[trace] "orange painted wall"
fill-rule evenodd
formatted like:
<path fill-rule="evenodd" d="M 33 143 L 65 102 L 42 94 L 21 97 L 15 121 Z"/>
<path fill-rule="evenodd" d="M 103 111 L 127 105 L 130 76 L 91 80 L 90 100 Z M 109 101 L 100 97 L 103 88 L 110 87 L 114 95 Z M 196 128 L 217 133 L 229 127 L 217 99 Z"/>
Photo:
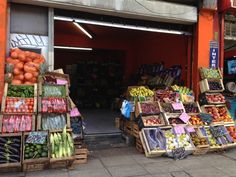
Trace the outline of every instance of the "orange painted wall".
<path fill-rule="evenodd" d="M 0 0 L 0 101 L 1 99 L 3 94 L 4 86 L 4 68 L 5 64 L 6 50 L 7 40 L 6 42 L 7 30 L 7 0 Z"/>
<path fill-rule="evenodd" d="M 210 41 L 213 40 L 214 29 L 213 24 L 214 20 L 214 16 L 213 12 L 209 11 L 201 10 L 200 9 L 199 16 L 197 27 L 195 34 L 196 38 L 195 36 L 194 57 L 194 59 L 192 64 L 193 66 L 193 87 L 194 91 L 198 96 L 199 90 L 199 70 L 197 70 L 201 67 L 209 67 L 209 61 L 210 45 Z"/>

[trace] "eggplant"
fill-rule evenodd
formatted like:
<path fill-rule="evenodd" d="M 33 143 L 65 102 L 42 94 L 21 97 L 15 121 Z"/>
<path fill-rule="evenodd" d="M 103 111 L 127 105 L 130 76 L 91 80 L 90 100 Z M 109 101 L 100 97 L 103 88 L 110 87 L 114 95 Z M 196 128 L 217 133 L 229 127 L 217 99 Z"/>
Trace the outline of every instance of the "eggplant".
<path fill-rule="evenodd" d="M 8 162 L 5 160 L 0 160 L 0 164 L 4 164 Z"/>
<path fill-rule="evenodd" d="M 7 140 L 6 138 L 0 137 L 0 143 L 2 143 L 6 144 Z"/>
<path fill-rule="evenodd" d="M 12 146 L 8 146 L 8 148 L 12 153 L 10 154 L 19 153 L 19 149 L 16 148 Z"/>
<path fill-rule="evenodd" d="M 11 140 L 15 143 L 19 143 L 18 144 L 20 143 L 20 139 L 18 138 L 14 138 Z"/>

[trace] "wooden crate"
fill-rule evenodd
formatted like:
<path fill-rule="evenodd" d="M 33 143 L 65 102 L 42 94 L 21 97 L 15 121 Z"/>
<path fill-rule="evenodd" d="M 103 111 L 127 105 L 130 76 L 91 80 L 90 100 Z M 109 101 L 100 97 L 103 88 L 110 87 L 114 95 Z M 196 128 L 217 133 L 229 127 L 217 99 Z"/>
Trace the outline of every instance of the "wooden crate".
<path fill-rule="evenodd" d="M 207 101 L 209 105 L 210 104 L 225 104 L 226 102 L 227 101 L 219 102 L 211 102 Z M 205 93 L 206 96 L 208 96 L 211 95 L 209 96 L 214 95 L 222 95 L 222 93 Z M 207 99 L 206 98 L 206 100 L 207 100 Z"/>
<path fill-rule="evenodd" d="M 165 119 L 166 125 L 172 125 L 169 120 L 171 118 L 180 118 L 178 117 L 182 114 L 174 113 L 164 113 L 164 117 Z M 184 122 L 181 124 L 177 124 L 180 125 L 184 125 L 189 124 L 189 122 L 185 123 Z"/>
<path fill-rule="evenodd" d="M 142 119 L 141 117 L 143 124 L 143 126 L 146 127 L 152 127 L 165 126 L 166 125 L 165 120 L 163 116 L 163 114 L 158 114 L 160 115 L 154 115 L 146 116 L 142 116 Z M 159 124 L 148 124 L 145 122 L 149 119 L 158 119 L 162 122 Z"/>
<path fill-rule="evenodd" d="M 173 108 L 171 103 L 160 103 L 159 101 L 160 110 L 162 113 L 175 114 L 179 114 L 185 112 L 185 110 L 182 102 L 180 102 L 180 104 L 182 107 L 182 109 L 180 110 L 173 110 L 175 109 L 170 110 L 173 112 L 166 112 L 164 108 L 163 109 L 164 105 L 165 105 L 169 107 Z"/>
<path fill-rule="evenodd" d="M 48 76 L 51 77 L 55 78 L 57 80 L 58 79 L 62 79 L 66 81 L 67 81 L 68 86 L 70 86 L 70 78 L 68 74 L 64 74 L 55 72 L 47 72 L 44 74 L 44 78 Z"/>
<path fill-rule="evenodd" d="M 12 169 L 21 170 L 22 156 L 22 154 L 20 156 L 20 162 L 12 163 L 8 163 L 0 164 L 0 171 L 4 171 L 7 170 L 5 171 Z M 22 133 L 10 133 L 8 134 L 2 134 L 1 133 L 0 138 L 2 137 L 6 138 L 4 137 L 20 137 L 21 142 L 20 143 L 20 151 L 22 152 Z"/>
<path fill-rule="evenodd" d="M 24 159 L 25 151 L 25 142 L 27 137 L 30 133 L 26 132 L 28 133 L 23 133 L 23 153 L 22 157 L 23 161 L 22 166 L 23 171 L 38 171 L 46 169 L 49 167 L 50 152 L 49 135 L 48 133 L 47 136 L 47 141 L 48 153 L 48 157 L 44 157 L 35 159 Z"/>
<path fill-rule="evenodd" d="M 201 155 L 205 154 L 209 151 L 210 147 L 209 145 L 200 145 L 199 147 L 198 145 L 193 153 L 193 155 Z"/>
<path fill-rule="evenodd" d="M 205 68 L 201 67 L 200 70 L 200 75 L 201 79 L 222 79 L 223 77 L 221 72 L 219 68 L 214 69 L 218 71 L 217 72 L 219 76 L 218 78 L 210 78 L 205 75 L 203 71 L 204 70 L 210 70 L 210 68 Z"/>
<path fill-rule="evenodd" d="M 133 126 L 133 131 L 132 135 L 136 138 L 139 138 L 139 131 L 140 133 L 139 127 L 137 123 L 134 123 Z"/>
<path fill-rule="evenodd" d="M 43 98 L 42 97 L 38 97 L 38 113 L 43 113 L 44 113 L 44 112 L 42 112 L 42 100 Z M 63 99 L 66 99 L 66 105 L 67 103 L 66 108 L 66 112 L 63 113 L 69 113 L 71 109 L 70 101 L 67 96 L 66 98 L 65 98 L 61 98 Z M 57 113 L 60 114 L 64 114 L 62 113 Z M 48 112 L 45 112 L 45 114 L 46 113 Z M 56 112 L 55 114 L 57 114 Z"/>
<path fill-rule="evenodd" d="M 233 121 L 229 122 L 222 122 L 224 121 L 218 122 L 212 122 L 211 125 L 222 125 L 229 124 L 229 125 L 234 123 L 233 119 L 232 118 L 229 111 L 225 104 L 219 104 L 217 105 L 205 105 L 201 106 L 201 108 L 202 112 L 207 113 L 206 109 L 204 108 L 211 107 L 225 107 L 227 111 L 228 116 L 231 117 L 231 120 Z"/>
<path fill-rule="evenodd" d="M 142 129 L 142 130 L 139 134 L 141 143 L 143 146 L 144 152 L 146 157 L 154 157 L 161 156 L 166 153 L 166 150 L 153 150 L 151 151 L 149 147 L 149 145 L 144 132 L 144 129 Z M 144 128 L 147 129 L 151 129 L 149 128 Z"/>
<path fill-rule="evenodd" d="M 69 157 L 57 158 L 54 158 L 56 159 L 50 158 L 50 168 L 71 168 L 72 165 L 75 160 L 75 157 L 73 156 Z"/>
<path fill-rule="evenodd" d="M 136 139 L 136 144 L 135 142 L 136 148 L 140 153 L 144 153 L 144 151 L 142 143 L 139 137 L 137 138 Z"/>
<path fill-rule="evenodd" d="M 216 93 L 219 92 L 223 92 L 225 90 L 224 87 L 223 80 L 221 79 L 205 79 L 201 81 L 200 82 L 200 89 L 201 93 L 208 92 Z M 216 81 L 221 85 L 222 89 L 218 90 L 210 90 L 209 84 L 208 81 Z"/>
<path fill-rule="evenodd" d="M 43 114 L 38 114 L 37 119 L 37 126 L 36 130 L 38 131 L 43 130 L 42 127 L 42 115 L 45 115 Z M 64 115 L 66 116 L 66 124 L 68 129 L 71 128 L 70 116 L 69 113 L 65 113 Z M 53 130 L 49 130 L 52 131 L 59 131 L 55 129 Z M 49 114 L 44 114 L 47 115 L 51 115 Z M 58 115 L 60 115 L 59 113 Z"/>
<path fill-rule="evenodd" d="M 2 99 L 1 110 L 2 113 L 7 114 L 25 114 L 25 112 L 16 112 L 18 113 L 11 112 L 7 112 L 5 111 L 6 105 L 6 99 L 9 98 L 16 98 L 18 97 L 4 97 L 3 95 Z M 32 98 L 34 99 L 34 102 L 33 113 L 28 113 L 30 114 L 37 113 L 37 97 Z M 30 98 L 17 98 L 23 100 L 25 99 L 29 99 Z"/>
<path fill-rule="evenodd" d="M 200 106 L 198 102 L 193 102 L 191 103 L 183 103 L 184 108 L 186 106 L 184 105 L 193 104 L 195 105 L 193 106 L 197 108 L 197 113 L 188 112 L 190 113 L 185 112 L 189 115 L 196 115 L 202 112 Z M 186 109 L 185 110 L 186 112 Z"/>
<path fill-rule="evenodd" d="M 159 110 L 159 112 L 155 114 L 159 114 L 160 112 L 160 106 L 158 102 L 149 101 L 145 101 L 141 103 L 139 102 L 137 102 L 135 106 L 135 117 L 139 117 L 140 115 L 143 116 L 154 115 L 152 114 L 144 114 L 142 110 L 141 104 L 143 103 L 147 103 L 154 104 Z"/>
<path fill-rule="evenodd" d="M 121 123 L 121 118 L 117 117 L 116 119 L 115 117 L 115 127 L 118 129 L 120 129 Z"/>
<path fill-rule="evenodd" d="M 39 83 L 39 90 L 38 88 L 39 91 L 38 92 L 39 96 L 45 97 L 43 95 L 43 87 L 46 85 L 47 86 L 60 87 L 64 87 L 65 91 L 65 95 L 64 95 L 58 98 L 65 98 L 69 96 L 69 92 L 68 85 L 67 84 L 63 85 L 48 84 L 46 84 Z M 56 96 L 52 96 L 50 97 L 54 97 Z"/>
<path fill-rule="evenodd" d="M 34 87 L 34 96 L 32 97 L 37 97 L 38 95 L 38 88 L 37 84 L 32 84 L 34 85 L 13 85 L 16 87 L 26 86 L 30 86 Z M 7 83 L 5 83 L 4 88 L 4 92 L 3 96 L 5 97 L 9 97 L 8 94 L 8 90 L 9 84 Z"/>
<path fill-rule="evenodd" d="M 74 155 L 75 159 L 74 164 L 83 164 L 87 163 L 88 151 L 88 149 L 86 148 L 82 148 L 80 149 L 75 149 L 75 157 Z"/>
<path fill-rule="evenodd" d="M 32 127 L 31 131 L 35 131 L 36 127 L 36 116 L 34 115 L 32 115 L 32 123 L 31 127 Z M 11 115 L 7 114 L 8 115 L 0 115 L 0 133 L 2 133 L 3 123 L 3 117 L 6 116 L 11 116 Z M 21 113 L 19 116 L 23 116 Z M 13 116 L 14 116 L 13 114 L 12 117 Z"/>
<path fill-rule="evenodd" d="M 124 128 L 124 132 L 128 133 L 126 134 L 132 135 L 133 130 L 133 126 L 134 122 L 133 121 L 125 120 Z"/>

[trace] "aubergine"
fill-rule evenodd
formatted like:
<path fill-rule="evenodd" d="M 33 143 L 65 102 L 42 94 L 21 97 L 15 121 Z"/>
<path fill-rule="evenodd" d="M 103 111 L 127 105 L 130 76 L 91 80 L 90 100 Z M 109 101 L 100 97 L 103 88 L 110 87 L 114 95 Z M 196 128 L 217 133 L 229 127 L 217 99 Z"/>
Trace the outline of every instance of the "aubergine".
<path fill-rule="evenodd" d="M 11 152 L 13 155 L 15 153 L 19 153 L 20 150 L 11 146 L 8 146 L 8 148 Z"/>
<path fill-rule="evenodd" d="M 0 137 L 0 143 L 2 143 L 6 144 L 7 140 L 8 139 L 4 138 Z"/>
<path fill-rule="evenodd" d="M 8 162 L 5 160 L 0 160 L 0 164 L 3 164 Z"/>
<path fill-rule="evenodd" d="M 18 138 L 14 138 L 11 140 L 15 143 L 20 143 L 20 139 Z"/>

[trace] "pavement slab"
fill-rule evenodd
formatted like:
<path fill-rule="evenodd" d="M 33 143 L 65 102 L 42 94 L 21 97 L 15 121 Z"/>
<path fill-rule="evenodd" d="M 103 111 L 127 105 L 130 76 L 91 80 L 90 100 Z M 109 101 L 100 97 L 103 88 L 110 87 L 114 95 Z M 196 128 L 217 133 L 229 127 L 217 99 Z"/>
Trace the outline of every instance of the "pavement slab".
<path fill-rule="evenodd" d="M 109 172 L 110 172 L 113 177 L 124 177 L 141 176 L 148 175 L 148 172 L 143 168 L 142 167 L 142 166 L 135 164 L 137 165 L 126 165 L 118 166 L 108 167 Z"/>
<path fill-rule="evenodd" d="M 69 177 L 112 177 L 106 169 L 93 169 L 95 170 L 89 169 L 91 170 L 77 171 L 78 170 L 69 171 Z"/>
<path fill-rule="evenodd" d="M 181 171 L 181 169 L 175 165 L 174 164 L 173 162 L 157 162 L 153 163 L 143 164 L 144 169 L 146 169 L 149 173 L 154 174 L 162 173 L 166 173 L 174 171 Z"/>
<path fill-rule="evenodd" d="M 195 169 L 187 170 L 185 171 L 192 177 L 230 177 L 229 175 L 225 173 L 220 170 L 217 169 L 213 167 L 206 167 L 204 168 Z"/>

